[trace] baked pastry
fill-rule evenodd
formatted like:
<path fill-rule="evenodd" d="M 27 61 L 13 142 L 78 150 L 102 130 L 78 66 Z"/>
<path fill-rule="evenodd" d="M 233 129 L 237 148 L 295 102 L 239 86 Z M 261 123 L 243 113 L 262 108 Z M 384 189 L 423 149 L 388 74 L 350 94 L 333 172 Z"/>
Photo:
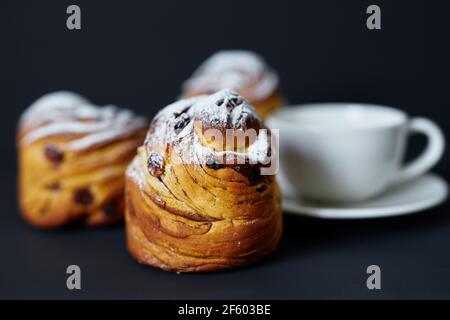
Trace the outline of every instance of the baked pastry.
<path fill-rule="evenodd" d="M 41 97 L 26 110 L 20 119 L 17 140 L 19 164 L 19 203 L 23 217 L 32 225 L 44 228 L 55 228 L 77 221 L 87 225 L 100 225 L 114 222 L 123 217 L 124 172 L 127 166 L 136 153 L 136 148 L 141 145 L 145 135 L 145 121 L 127 110 L 119 109 L 113 106 L 98 107 L 91 104 L 84 98 L 71 92 L 56 92 Z"/>
<path fill-rule="evenodd" d="M 144 145 L 138 149 L 138 154 L 127 169 L 125 198 L 126 204 L 126 227 L 128 247 L 131 255 L 141 263 L 171 271 L 182 272 L 212 271 L 237 266 L 242 266 L 262 258 L 276 248 L 282 232 L 282 213 L 280 207 L 280 193 L 274 175 L 261 175 L 262 169 L 267 167 L 275 156 L 271 146 L 271 134 L 250 104 L 237 94 L 227 89 L 213 95 L 197 97 L 181 100 L 161 110 L 152 121 Z M 241 145 L 226 143 L 235 139 L 222 139 L 229 133 L 245 132 L 252 129 L 256 133 Z"/>
<path fill-rule="evenodd" d="M 211 94 L 222 89 L 230 88 L 236 91 L 240 94 L 252 104 L 260 115 L 264 118 L 270 113 L 279 107 L 283 105 L 284 101 L 279 89 L 279 80 L 278 76 L 266 63 L 261 56 L 250 51 L 236 50 L 219 51 L 206 60 L 183 85 L 183 97 L 189 97 L 199 95 Z"/>

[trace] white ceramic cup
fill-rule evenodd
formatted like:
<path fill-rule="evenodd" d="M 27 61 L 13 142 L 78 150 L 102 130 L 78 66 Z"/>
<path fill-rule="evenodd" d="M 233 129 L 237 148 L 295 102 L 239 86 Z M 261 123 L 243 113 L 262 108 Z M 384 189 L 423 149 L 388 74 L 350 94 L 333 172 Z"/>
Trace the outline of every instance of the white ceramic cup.
<path fill-rule="evenodd" d="M 366 104 L 334 103 L 322 103 L 282 108 L 267 120 L 269 128 L 279 129 L 279 144 L 280 168 L 290 183 L 298 190 L 300 195 L 310 199 L 329 202 L 349 202 L 362 201 L 381 193 L 390 185 L 408 180 L 427 172 L 442 156 L 445 144 L 444 136 L 438 126 L 428 118 L 410 118 L 402 111 L 389 107 Z M 401 165 L 409 133 L 423 133 L 429 140 L 422 154 L 409 164 Z"/>

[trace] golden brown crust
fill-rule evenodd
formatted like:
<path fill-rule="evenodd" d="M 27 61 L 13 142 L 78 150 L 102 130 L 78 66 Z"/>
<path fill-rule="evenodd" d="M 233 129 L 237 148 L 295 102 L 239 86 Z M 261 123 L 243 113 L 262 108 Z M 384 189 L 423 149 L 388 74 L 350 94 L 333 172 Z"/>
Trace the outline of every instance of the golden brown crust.
<path fill-rule="evenodd" d="M 124 188 L 124 173 L 138 146 L 142 143 L 145 133 L 143 123 L 127 127 L 116 135 L 110 135 L 110 128 L 103 118 L 76 118 L 78 106 L 66 107 L 64 117 L 57 105 L 46 110 L 49 114 L 42 118 L 39 111 L 46 108 L 50 99 L 44 101 L 29 109 L 21 119 L 17 138 L 19 167 L 18 167 L 19 203 L 22 215 L 27 222 L 39 228 L 56 228 L 75 222 L 80 222 L 89 226 L 108 224 L 120 220 L 123 216 L 124 202 L 123 198 Z M 80 130 L 79 123 L 104 126 L 104 130 L 86 131 Z M 89 106 L 90 116 L 96 114 L 97 107 Z M 59 106 L 63 106 L 68 98 L 65 92 Z M 65 124 L 62 129 L 55 126 L 61 123 Z M 112 114 L 109 120 L 114 121 L 116 114 Z M 69 133 L 70 128 L 78 130 Z M 60 94 L 55 92 L 51 97 Z"/>
<path fill-rule="evenodd" d="M 242 164 L 238 165 L 220 164 L 211 165 L 205 162 L 206 158 L 194 159 L 186 156 L 186 149 L 177 148 L 185 138 L 203 134 L 186 124 L 185 131 L 168 140 L 174 122 L 160 114 L 153 120 L 145 145 L 138 149 L 138 154 L 127 169 L 125 198 L 127 242 L 131 255 L 140 262 L 169 271 L 186 272 L 212 271 L 237 266 L 242 266 L 258 260 L 270 253 L 277 247 L 282 231 L 282 218 L 280 204 L 280 193 L 274 176 L 260 176 L 257 164 Z M 167 127 L 164 137 L 152 138 L 156 131 L 162 130 L 160 121 L 164 120 Z M 167 108 L 175 118 L 179 116 L 178 111 L 185 109 L 181 104 L 178 109 Z M 189 105 L 186 117 L 195 122 L 196 112 L 189 112 Z M 151 160 L 156 151 L 161 154 L 161 158 Z M 219 120 L 214 118 L 214 122 L 221 129 Z M 189 148 L 197 149 L 193 144 L 189 144 Z M 157 163 L 160 170 L 153 169 Z M 241 123 L 255 123 L 250 120 Z"/>

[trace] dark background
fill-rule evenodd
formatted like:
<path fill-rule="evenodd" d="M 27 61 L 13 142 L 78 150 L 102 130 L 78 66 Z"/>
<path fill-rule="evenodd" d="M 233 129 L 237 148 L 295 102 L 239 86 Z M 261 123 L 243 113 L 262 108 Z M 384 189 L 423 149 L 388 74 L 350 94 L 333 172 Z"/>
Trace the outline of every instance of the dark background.
<path fill-rule="evenodd" d="M 26 225 L 18 215 L 16 201 L 15 127 L 20 113 L 33 101 L 47 92 L 63 89 L 79 92 L 98 104 L 112 103 L 132 109 L 151 118 L 156 111 L 174 100 L 180 94 L 180 85 L 203 60 L 218 49 L 243 48 L 260 52 L 280 74 L 282 89 L 292 103 L 320 101 L 360 101 L 391 105 L 405 110 L 413 116 L 426 116 L 435 120 L 449 134 L 450 36 L 448 1 L 337 1 L 333 0 L 221 1 L 62 1 L 4 1 L 0 1 L 0 79 L 1 107 L 0 144 L 1 200 L 0 209 L 0 298 L 93 298 L 204 299 L 229 298 L 233 299 L 366 298 L 450 298 L 450 208 L 448 204 L 413 216 L 369 221 L 323 221 L 287 215 L 284 238 L 277 253 L 262 263 L 242 270 L 208 274 L 177 275 L 137 265 L 126 253 L 122 226 L 89 230 L 37 231 Z M 70 264 L 79 264 L 82 270 L 82 292 L 72 292 L 65 288 L 65 269 Z M 382 270 L 382 291 L 367 291 L 365 270 L 369 264 L 379 264 Z M 82 31 L 66 30 L 66 7 L 71 4 L 80 5 L 82 12 Z M 371 4 L 379 4 L 382 11 L 382 30 L 370 31 L 366 28 L 366 7 Z M 434 171 L 450 179 L 448 152 Z M 424 145 L 422 139 L 414 139 L 413 155 Z"/>

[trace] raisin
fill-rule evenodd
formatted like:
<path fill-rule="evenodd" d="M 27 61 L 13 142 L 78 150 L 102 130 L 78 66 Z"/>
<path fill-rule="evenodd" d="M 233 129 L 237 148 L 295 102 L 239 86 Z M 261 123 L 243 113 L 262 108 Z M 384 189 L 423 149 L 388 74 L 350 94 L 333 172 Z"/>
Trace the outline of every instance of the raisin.
<path fill-rule="evenodd" d="M 234 166 L 233 169 L 243 175 L 247 177 L 251 185 L 255 184 L 261 180 L 260 168 L 259 167 L 255 167 L 247 166 L 243 165 L 245 166 Z"/>
<path fill-rule="evenodd" d="M 86 188 L 80 188 L 82 189 L 77 189 L 74 194 L 74 201 L 79 204 L 82 205 L 88 205 L 92 203 L 94 199 L 92 193 Z"/>
<path fill-rule="evenodd" d="M 174 129 L 177 130 L 177 134 L 180 131 L 189 123 L 190 119 L 187 113 L 182 113 L 175 118 Z"/>
<path fill-rule="evenodd" d="M 61 184 L 59 182 L 56 182 L 49 184 L 47 187 L 48 190 L 56 191 L 61 189 Z"/>
<path fill-rule="evenodd" d="M 64 157 L 64 154 L 55 144 L 49 143 L 45 145 L 44 150 L 44 154 L 46 158 L 50 161 L 55 164 L 59 164 L 63 161 Z"/>
<path fill-rule="evenodd" d="M 242 104 L 243 103 L 243 99 L 241 97 L 237 96 L 238 97 L 234 97 L 228 100 L 227 105 L 228 108 L 233 108 Z"/>
<path fill-rule="evenodd" d="M 103 212 L 105 215 L 110 217 L 115 215 L 117 212 L 117 207 L 115 203 L 108 203 L 102 208 Z"/>
<path fill-rule="evenodd" d="M 211 169 L 218 169 L 223 168 L 223 164 L 220 163 L 215 160 L 210 158 L 211 159 L 207 159 L 206 164 L 207 167 Z"/>
<path fill-rule="evenodd" d="M 256 191 L 260 193 L 264 192 L 267 188 L 267 186 L 265 185 L 261 185 L 257 187 L 256 190 Z"/>
<path fill-rule="evenodd" d="M 154 177 L 158 177 L 164 174 L 165 169 L 164 168 L 164 159 L 161 153 L 154 152 L 152 153 L 151 153 L 148 159 L 148 163 L 147 164 L 149 173 Z"/>

